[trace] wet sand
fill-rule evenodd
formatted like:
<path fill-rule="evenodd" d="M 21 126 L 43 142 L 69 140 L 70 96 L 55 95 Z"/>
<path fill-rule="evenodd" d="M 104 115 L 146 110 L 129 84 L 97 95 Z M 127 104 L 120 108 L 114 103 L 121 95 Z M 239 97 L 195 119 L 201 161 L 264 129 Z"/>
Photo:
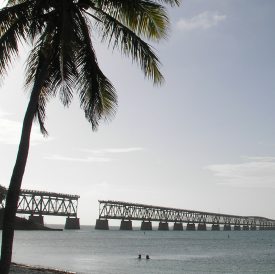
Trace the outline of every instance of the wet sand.
<path fill-rule="evenodd" d="M 20 264 L 12 263 L 9 274 L 10 273 L 17 274 L 37 274 L 41 273 L 46 274 L 76 274 L 76 272 L 65 271 L 54 269 L 38 267 L 34 267 L 34 266 Z"/>

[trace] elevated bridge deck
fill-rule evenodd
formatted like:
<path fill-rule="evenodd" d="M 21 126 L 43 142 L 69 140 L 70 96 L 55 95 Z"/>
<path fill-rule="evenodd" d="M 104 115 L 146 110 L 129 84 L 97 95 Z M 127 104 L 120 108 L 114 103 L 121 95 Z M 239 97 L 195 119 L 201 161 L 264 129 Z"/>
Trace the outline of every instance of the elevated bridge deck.
<path fill-rule="evenodd" d="M 78 219 L 77 216 L 78 200 L 81 196 L 68 194 L 52 192 L 21 189 L 17 209 L 17 214 L 28 214 L 32 220 L 43 224 L 43 216 L 47 215 L 56 216 L 63 216 L 67 217 L 68 222 L 74 222 L 74 219 Z M 5 187 L 0 185 L 0 204 L 3 209 L 5 207 L 5 203 L 7 191 Z M 75 218 L 72 220 L 68 220 L 68 218 Z"/>
<path fill-rule="evenodd" d="M 275 229 L 275 220 L 256 216 L 243 216 L 224 214 L 207 212 L 174 208 L 164 207 L 149 205 L 117 201 L 103 200 L 99 200 L 99 220 L 103 220 L 102 223 L 107 220 L 112 219 L 121 219 L 123 226 L 130 228 L 131 226 L 130 222 L 134 220 L 138 221 L 142 221 L 143 226 L 140 228 L 145 228 L 146 226 L 150 229 L 151 225 L 149 223 L 153 221 L 159 222 L 159 229 L 164 230 L 169 230 L 168 223 L 170 222 L 174 222 L 174 231 L 176 227 L 180 228 L 178 230 L 182 230 L 181 227 L 184 222 L 187 226 L 187 230 L 195 230 L 195 224 L 198 230 L 206 230 L 206 225 L 211 225 L 213 230 L 220 230 L 220 225 L 223 225 L 224 230 L 231 230 L 231 227 L 237 230 L 241 230 L 241 228 L 245 230 L 255 230 L 256 228 L 263 229 L 269 229 L 267 230 Z"/>

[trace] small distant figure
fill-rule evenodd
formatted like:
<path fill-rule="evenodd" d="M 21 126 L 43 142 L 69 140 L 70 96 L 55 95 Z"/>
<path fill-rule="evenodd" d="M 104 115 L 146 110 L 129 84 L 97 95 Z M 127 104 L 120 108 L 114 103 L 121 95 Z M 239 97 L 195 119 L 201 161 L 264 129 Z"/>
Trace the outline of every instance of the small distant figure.
<path fill-rule="evenodd" d="M 149 255 L 146 255 L 146 260 L 149 260 L 150 259 Z"/>
<path fill-rule="evenodd" d="M 141 259 L 141 254 L 139 254 L 138 257 L 138 259 Z"/>
<path fill-rule="evenodd" d="M 228 235 L 228 240 L 230 237 L 228 233 Z"/>

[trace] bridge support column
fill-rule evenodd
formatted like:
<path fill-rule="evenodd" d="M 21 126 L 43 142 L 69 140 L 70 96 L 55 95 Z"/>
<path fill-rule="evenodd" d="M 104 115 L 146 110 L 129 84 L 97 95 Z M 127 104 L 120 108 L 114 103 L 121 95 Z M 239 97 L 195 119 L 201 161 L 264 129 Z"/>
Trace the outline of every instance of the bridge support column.
<path fill-rule="evenodd" d="M 74 217 L 72 218 L 68 217 L 66 218 L 65 229 L 80 229 L 80 223 L 79 218 Z"/>
<path fill-rule="evenodd" d="M 231 231 L 231 225 L 229 224 L 225 224 L 223 230 L 226 231 Z"/>
<path fill-rule="evenodd" d="M 142 221 L 141 226 L 141 230 L 152 230 L 152 225 L 151 221 Z"/>
<path fill-rule="evenodd" d="M 251 225 L 250 228 L 250 230 L 255 231 L 256 229 L 256 225 Z"/>
<path fill-rule="evenodd" d="M 169 230 L 169 226 L 167 222 L 159 222 L 158 230 L 164 231 L 168 231 Z"/>
<path fill-rule="evenodd" d="M 108 221 L 107 219 L 97 219 L 96 222 L 95 229 L 102 230 L 109 230 L 109 226 Z"/>
<path fill-rule="evenodd" d="M 173 228 L 174 231 L 183 231 L 183 225 L 184 224 L 180 223 L 175 222 Z"/>
<path fill-rule="evenodd" d="M 243 225 L 242 230 L 244 231 L 248 231 L 249 230 L 249 226 L 247 225 Z"/>
<path fill-rule="evenodd" d="M 121 220 L 120 229 L 121 230 L 132 230 L 132 221 L 130 220 Z"/>
<path fill-rule="evenodd" d="M 220 231 L 220 225 L 218 224 L 212 224 L 212 226 L 211 230 L 214 231 Z"/>
<path fill-rule="evenodd" d="M 187 223 L 187 225 L 186 230 L 189 231 L 195 231 L 196 229 L 195 224 L 193 223 Z"/>
<path fill-rule="evenodd" d="M 206 225 L 205 223 L 199 223 L 197 227 L 197 230 L 200 231 L 206 231 L 207 230 Z"/>
<path fill-rule="evenodd" d="M 239 225 L 234 225 L 234 231 L 240 231 L 241 230 L 241 226 Z"/>
<path fill-rule="evenodd" d="M 30 215 L 29 218 L 29 220 L 35 223 L 37 223 L 43 225 L 44 225 L 44 216 L 40 215 Z"/>

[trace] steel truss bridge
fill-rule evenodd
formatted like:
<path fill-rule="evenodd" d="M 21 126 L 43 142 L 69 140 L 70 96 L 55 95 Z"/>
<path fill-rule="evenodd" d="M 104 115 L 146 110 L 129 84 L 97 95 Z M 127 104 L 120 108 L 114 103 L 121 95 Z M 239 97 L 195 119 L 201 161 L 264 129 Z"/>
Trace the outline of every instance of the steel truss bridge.
<path fill-rule="evenodd" d="M 99 218 L 97 222 L 96 228 L 102 229 L 106 229 L 106 220 L 113 219 L 121 219 L 121 228 L 126 230 L 131 229 L 131 221 L 135 220 L 138 221 L 142 221 L 141 229 L 147 230 L 151 230 L 151 225 L 147 225 L 153 221 L 159 222 L 159 230 L 169 230 L 168 223 L 173 221 L 174 225 L 174 230 L 182 230 L 182 225 L 184 222 L 187 226 L 187 230 L 196 230 L 195 225 L 197 225 L 197 230 L 206 230 L 206 226 L 212 225 L 212 230 L 220 230 L 220 225 L 223 225 L 223 230 L 231 230 L 231 226 L 235 230 L 256 230 L 256 228 L 263 230 L 275 230 L 275 220 L 256 216 L 241 216 L 207 212 L 163 207 L 141 204 L 106 200 L 99 200 Z"/>
<path fill-rule="evenodd" d="M 42 224 L 44 223 L 43 216 L 47 215 L 58 216 L 65 216 L 68 218 L 73 218 L 73 219 L 68 221 L 71 222 L 75 219 L 79 220 L 77 217 L 78 200 L 81 196 L 60 193 L 40 191 L 21 189 L 17 209 L 17 214 L 29 214 L 32 220 Z M 7 189 L 0 185 L 0 207 L 4 208 L 6 199 Z M 67 220 L 66 223 L 67 226 Z"/>

